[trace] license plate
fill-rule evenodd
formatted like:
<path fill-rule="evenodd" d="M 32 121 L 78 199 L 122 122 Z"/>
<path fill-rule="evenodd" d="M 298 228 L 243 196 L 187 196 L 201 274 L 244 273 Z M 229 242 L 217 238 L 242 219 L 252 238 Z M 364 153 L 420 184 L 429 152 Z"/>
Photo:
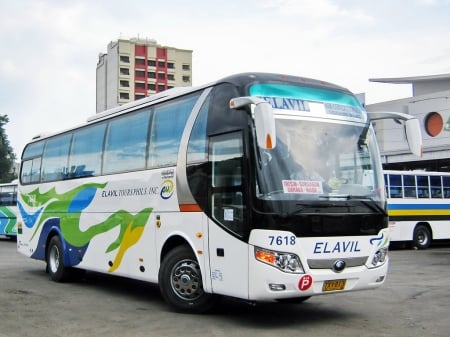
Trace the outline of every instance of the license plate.
<path fill-rule="evenodd" d="M 340 280 L 334 280 L 324 281 L 322 290 L 325 291 L 335 291 L 342 290 L 345 288 L 346 280 L 344 279 Z"/>

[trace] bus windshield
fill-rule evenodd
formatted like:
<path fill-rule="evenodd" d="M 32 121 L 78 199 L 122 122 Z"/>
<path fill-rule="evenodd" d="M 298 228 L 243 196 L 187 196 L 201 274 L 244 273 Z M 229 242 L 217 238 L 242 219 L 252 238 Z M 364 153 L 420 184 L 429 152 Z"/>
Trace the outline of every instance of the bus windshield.
<path fill-rule="evenodd" d="M 376 142 L 373 132 L 365 124 L 310 118 L 277 118 L 276 122 L 277 136 L 277 146 L 271 150 L 259 150 L 260 171 L 257 192 L 259 198 L 269 200 L 290 200 L 295 199 L 318 200 L 331 197 L 349 199 L 356 197 L 363 198 L 369 198 L 375 201 L 382 201 L 384 197 L 377 169 L 379 160 L 375 146 Z"/>

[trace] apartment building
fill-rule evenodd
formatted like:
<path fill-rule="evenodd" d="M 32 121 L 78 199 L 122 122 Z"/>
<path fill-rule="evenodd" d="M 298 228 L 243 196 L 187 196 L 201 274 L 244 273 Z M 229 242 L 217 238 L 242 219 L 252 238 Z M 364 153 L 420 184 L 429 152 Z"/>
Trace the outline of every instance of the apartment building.
<path fill-rule="evenodd" d="M 96 113 L 148 96 L 161 91 L 175 87 L 192 85 L 192 51 L 159 45 L 154 39 L 145 39 L 133 38 L 131 39 L 119 39 L 108 44 L 107 53 L 99 54 L 96 72 Z"/>

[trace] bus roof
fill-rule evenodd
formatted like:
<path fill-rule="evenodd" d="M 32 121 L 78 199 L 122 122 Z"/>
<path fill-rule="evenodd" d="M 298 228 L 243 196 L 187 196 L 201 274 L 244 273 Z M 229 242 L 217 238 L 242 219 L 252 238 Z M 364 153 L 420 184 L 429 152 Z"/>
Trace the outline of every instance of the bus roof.
<path fill-rule="evenodd" d="M 348 89 L 328 82 L 304 77 L 282 74 L 255 72 L 248 72 L 246 73 L 240 73 L 228 76 L 211 83 L 199 86 L 191 87 L 175 87 L 141 99 L 124 104 L 96 114 L 88 118 L 85 124 L 80 124 L 68 129 L 50 133 L 42 133 L 33 137 L 30 143 L 72 130 L 110 117 L 123 114 L 138 107 L 145 107 L 177 97 L 181 96 L 222 83 L 228 83 L 245 88 L 251 84 L 260 82 L 269 83 L 280 83 L 280 82 L 303 86 L 309 86 L 339 91 L 349 94 L 353 94 Z"/>

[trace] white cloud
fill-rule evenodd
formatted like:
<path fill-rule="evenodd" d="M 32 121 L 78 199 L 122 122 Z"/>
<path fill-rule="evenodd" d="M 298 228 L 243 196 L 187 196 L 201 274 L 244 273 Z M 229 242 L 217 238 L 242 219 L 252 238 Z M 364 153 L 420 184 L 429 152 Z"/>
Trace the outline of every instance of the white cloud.
<path fill-rule="evenodd" d="M 281 14 L 288 16 L 300 16 L 316 19 L 324 19 L 349 18 L 361 21 L 373 21 L 372 17 L 360 9 L 352 9 L 340 7 L 334 2 L 330 0 L 269 0 L 264 5 L 264 7 L 277 9 Z"/>

